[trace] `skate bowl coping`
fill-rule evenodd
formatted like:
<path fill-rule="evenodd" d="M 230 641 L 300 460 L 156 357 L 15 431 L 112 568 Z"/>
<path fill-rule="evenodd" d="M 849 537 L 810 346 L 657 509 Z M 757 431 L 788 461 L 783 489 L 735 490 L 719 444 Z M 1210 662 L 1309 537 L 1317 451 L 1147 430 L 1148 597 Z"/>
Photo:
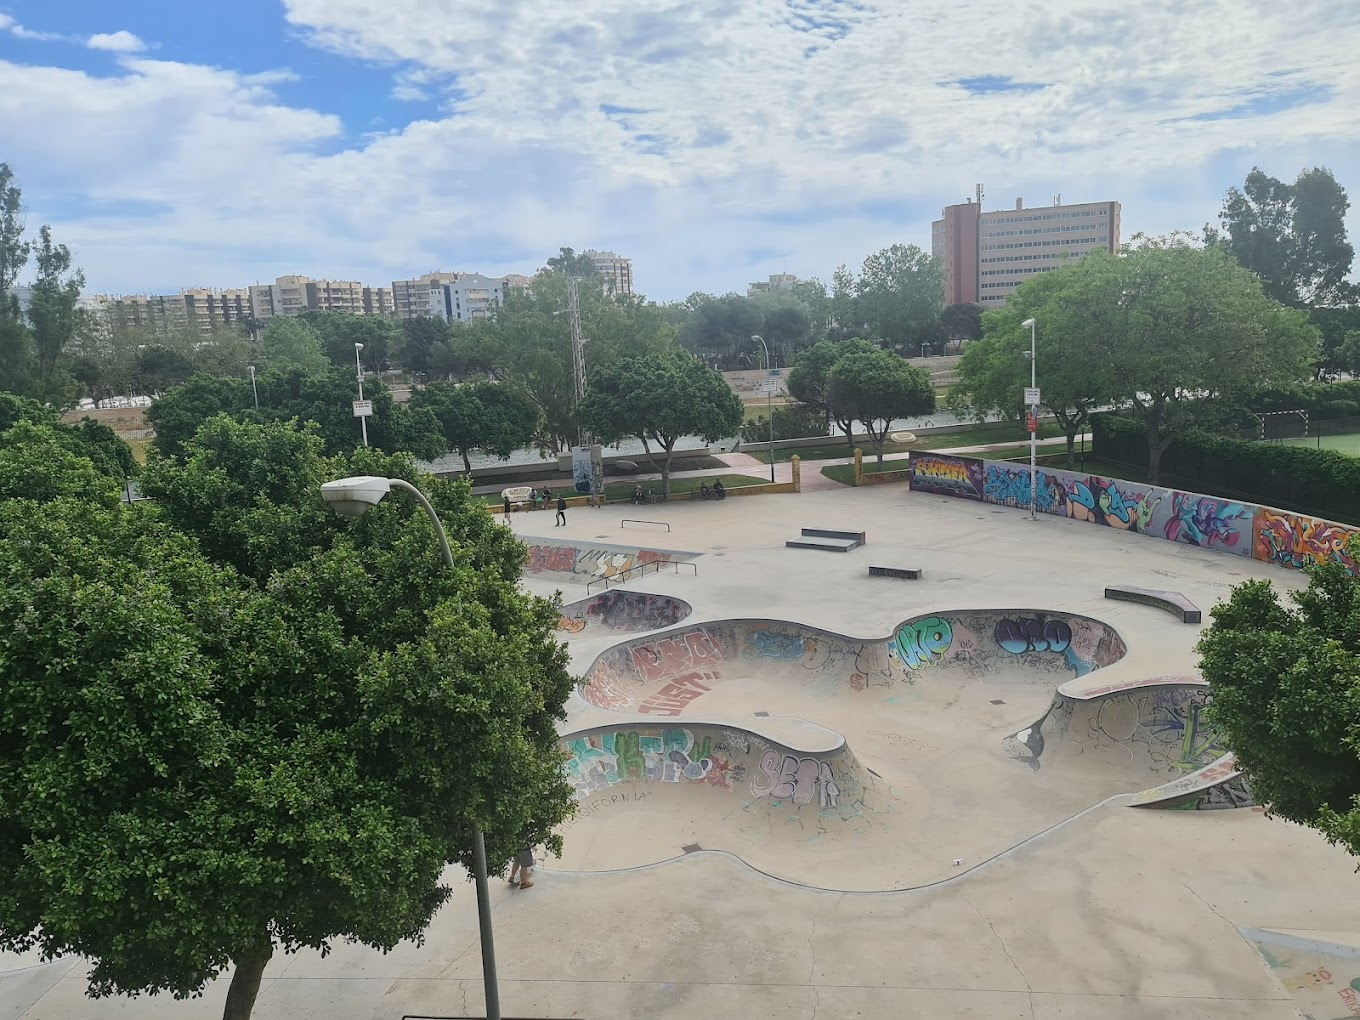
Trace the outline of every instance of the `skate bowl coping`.
<path fill-rule="evenodd" d="M 1130 586 L 1110 586 L 1105 588 L 1104 598 L 1137 603 L 1165 610 L 1175 616 L 1183 623 L 1197 624 L 1202 621 L 1202 614 L 1198 607 L 1182 594 L 1178 592 L 1148 589 Z"/>

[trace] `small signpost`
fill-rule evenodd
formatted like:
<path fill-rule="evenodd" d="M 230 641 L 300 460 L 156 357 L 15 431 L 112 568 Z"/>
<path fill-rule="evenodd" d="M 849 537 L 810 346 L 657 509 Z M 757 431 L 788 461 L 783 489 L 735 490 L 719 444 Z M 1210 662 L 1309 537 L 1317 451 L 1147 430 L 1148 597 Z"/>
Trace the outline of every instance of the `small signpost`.
<path fill-rule="evenodd" d="M 1025 404 L 1032 408 L 1037 408 L 1040 403 L 1040 390 L 1036 387 L 1024 387 L 1024 400 Z"/>
<path fill-rule="evenodd" d="M 357 418 L 365 418 L 373 415 L 373 402 L 370 400 L 357 400 L 353 402 L 353 416 Z"/>

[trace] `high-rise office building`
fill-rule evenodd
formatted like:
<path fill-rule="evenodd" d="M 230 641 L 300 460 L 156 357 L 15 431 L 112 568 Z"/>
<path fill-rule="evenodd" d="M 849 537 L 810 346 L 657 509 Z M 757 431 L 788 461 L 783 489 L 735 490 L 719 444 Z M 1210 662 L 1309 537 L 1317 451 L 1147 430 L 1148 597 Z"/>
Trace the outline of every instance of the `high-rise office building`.
<path fill-rule="evenodd" d="M 1002 307 L 1008 295 L 1030 276 L 1057 268 L 1066 260 L 1097 251 L 1117 252 L 1120 241 L 1120 204 L 1115 201 L 1062 205 L 1056 197 L 1052 206 L 1026 209 L 1019 198 L 1013 210 L 980 212 L 980 204 L 971 202 L 945 207 L 941 219 L 932 223 L 932 254 L 944 261 L 946 273 L 946 305 L 975 302 L 987 307 Z"/>

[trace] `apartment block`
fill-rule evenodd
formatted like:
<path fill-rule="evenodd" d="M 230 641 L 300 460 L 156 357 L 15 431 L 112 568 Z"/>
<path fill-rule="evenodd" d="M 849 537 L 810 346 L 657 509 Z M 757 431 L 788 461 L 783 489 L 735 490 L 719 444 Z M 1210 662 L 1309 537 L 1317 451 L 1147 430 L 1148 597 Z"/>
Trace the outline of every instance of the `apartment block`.
<path fill-rule="evenodd" d="M 362 296 L 363 306 L 363 314 L 370 315 L 389 315 L 394 313 L 393 294 L 391 288 L 381 287 L 364 287 Z"/>
<path fill-rule="evenodd" d="M 975 301 L 985 307 L 1000 307 L 1020 284 L 1033 275 L 1055 269 L 1067 260 L 1098 251 L 1117 252 L 1120 242 L 1120 204 L 1116 200 L 1063 206 L 1057 197 L 1052 206 L 1026 209 L 1018 197 L 1013 210 L 982 212 L 979 203 L 969 202 L 944 208 L 941 219 L 932 223 L 932 254 L 944 262 L 946 274 L 946 305 Z"/>
<path fill-rule="evenodd" d="M 438 292 L 439 297 L 430 314 L 445 321 L 463 323 L 491 316 L 503 300 L 505 291 L 505 278 L 491 278 L 476 274 L 460 274 L 460 279 L 444 284 Z"/>
<path fill-rule="evenodd" d="M 174 295 L 96 295 L 88 300 L 87 306 L 103 315 L 113 324 L 145 326 L 157 330 L 175 330 L 196 329 L 201 332 L 209 332 L 215 327 L 239 322 L 251 315 L 248 291 L 241 289 L 221 290 L 206 288 L 188 288 Z"/>
<path fill-rule="evenodd" d="M 615 294 L 631 294 L 633 290 L 631 259 L 625 258 L 612 251 L 587 250 L 581 254 L 591 260 L 597 271 L 604 279 L 604 284 L 607 292 Z"/>
<path fill-rule="evenodd" d="M 391 290 L 394 314 L 402 318 L 410 318 L 438 315 L 438 308 L 442 301 L 442 288 L 457 281 L 468 273 L 434 271 L 413 279 L 393 281 Z"/>

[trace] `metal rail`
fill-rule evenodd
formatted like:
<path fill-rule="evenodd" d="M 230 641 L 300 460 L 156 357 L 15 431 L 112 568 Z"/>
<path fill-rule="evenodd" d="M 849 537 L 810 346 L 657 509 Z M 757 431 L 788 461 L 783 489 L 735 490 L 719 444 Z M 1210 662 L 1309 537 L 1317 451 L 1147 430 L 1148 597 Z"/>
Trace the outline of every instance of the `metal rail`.
<path fill-rule="evenodd" d="M 621 572 L 591 581 L 586 585 L 588 596 L 595 585 L 602 585 L 607 589 L 610 582 L 624 583 L 630 574 L 637 572 L 639 577 L 645 576 L 648 568 L 652 568 L 652 572 L 657 573 L 664 567 L 674 567 L 677 575 L 681 566 L 689 567 L 697 577 L 697 566 L 691 562 L 685 561 L 663 561 L 657 560 L 631 567 Z"/>
<path fill-rule="evenodd" d="M 621 519 L 621 529 L 628 523 L 638 523 L 665 527 L 668 533 L 671 531 L 671 527 L 668 523 L 644 520 L 632 519 Z"/>

